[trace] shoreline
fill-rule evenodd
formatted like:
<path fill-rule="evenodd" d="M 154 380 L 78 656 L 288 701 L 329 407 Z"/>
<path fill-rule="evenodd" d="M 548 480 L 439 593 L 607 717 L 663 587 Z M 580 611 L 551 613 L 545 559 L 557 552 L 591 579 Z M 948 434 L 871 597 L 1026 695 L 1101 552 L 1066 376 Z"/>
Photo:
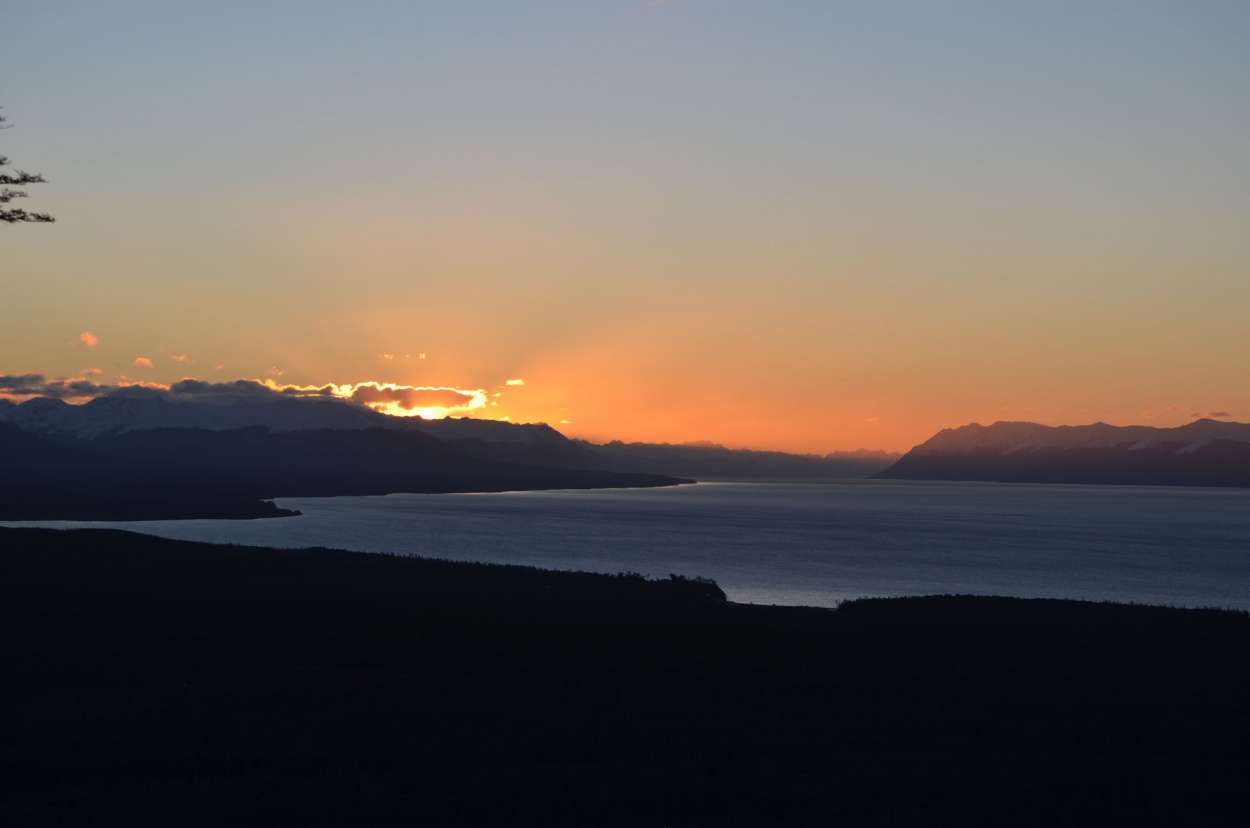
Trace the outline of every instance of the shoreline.
<path fill-rule="evenodd" d="M 659 488 L 696 484 L 696 480 L 655 475 L 622 475 L 617 479 L 581 481 L 575 479 L 524 485 L 512 481 L 497 485 L 434 484 L 393 490 L 386 486 L 350 485 L 301 491 L 297 489 L 284 489 L 281 494 L 259 496 L 224 494 L 212 490 L 170 494 L 142 490 L 101 493 L 97 490 L 0 485 L 0 521 L 112 521 L 116 522 L 208 519 L 247 520 L 299 516 L 300 511 L 280 508 L 272 501 L 285 498 L 385 496 L 392 494 L 477 494 L 533 491 Z"/>

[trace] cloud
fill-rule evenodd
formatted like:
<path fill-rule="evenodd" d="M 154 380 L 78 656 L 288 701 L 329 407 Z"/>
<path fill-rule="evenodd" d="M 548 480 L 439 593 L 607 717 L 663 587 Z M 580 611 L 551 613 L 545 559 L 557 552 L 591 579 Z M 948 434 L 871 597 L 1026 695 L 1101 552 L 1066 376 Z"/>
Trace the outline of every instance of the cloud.
<path fill-rule="evenodd" d="M 18 398 L 41 397 L 57 399 L 89 399 L 114 390 L 114 386 L 96 384 L 83 377 L 49 379 L 40 374 L 28 373 L 20 375 L 0 375 L 0 398 Z"/>
<path fill-rule="evenodd" d="M 1208 411 L 1204 412 L 1194 412 L 1188 415 L 1191 420 L 1204 419 L 1227 419 L 1231 417 L 1230 413 L 1223 411 Z"/>
<path fill-rule="evenodd" d="M 332 384 L 321 386 L 309 386 L 279 385 L 270 380 L 257 380 L 241 379 L 229 382 L 210 382 L 192 378 L 185 378 L 168 386 L 169 393 L 177 396 L 220 397 L 241 397 L 256 398 L 268 396 L 297 397 L 335 397 L 340 396 L 338 387 Z"/>
<path fill-rule="evenodd" d="M 215 398 L 241 397 L 255 398 L 264 396 L 310 398 L 329 398 L 352 403 L 390 415 L 434 418 L 466 415 L 486 405 L 486 396 L 483 390 L 469 390 L 450 387 L 421 387 L 369 381 L 355 384 L 308 386 L 278 384 L 271 379 L 259 380 L 241 379 L 230 382 L 212 382 L 191 378 L 185 378 L 169 386 L 170 395 L 186 397 Z"/>
<path fill-rule="evenodd" d="M 94 383 L 85 376 L 50 380 L 41 374 L 30 373 L 19 375 L 0 375 L 0 398 L 26 399 L 33 397 L 85 400 L 103 396 L 161 397 L 174 402 L 183 399 L 226 401 L 232 398 L 264 399 L 305 398 L 333 399 L 394 416 L 419 416 L 430 418 L 471 415 L 473 411 L 488 405 L 485 390 L 448 387 L 419 387 L 369 381 L 355 384 L 308 386 L 278 383 L 271 379 L 240 379 L 228 382 L 214 382 L 188 377 L 168 385 L 117 376 L 111 385 Z M 151 361 L 141 357 L 134 364 L 144 367 L 152 367 Z"/>
<path fill-rule="evenodd" d="M 171 359 L 176 362 L 184 363 L 188 362 L 188 357 L 184 354 L 177 355 L 172 355 Z"/>
<path fill-rule="evenodd" d="M 0 391 L 19 394 L 38 394 L 46 383 L 46 378 L 40 374 L 29 373 L 20 375 L 0 375 Z"/>
<path fill-rule="evenodd" d="M 866 423 L 877 423 L 881 421 L 881 417 L 868 417 L 863 420 Z"/>
<path fill-rule="evenodd" d="M 1177 405 L 1169 405 L 1166 410 L 1173 411 L 1182 411 L 1186 410 L 1187 406 Z"/>
<path fill-rule="evenodd" d="M 66 380 L 57 380 L 50 383 L 43 389 L 43 396 L 62 398 L 92 398 L 99 395 L 102 390 L 114 390 L 109 386 L 101 386 L 84 379 L 68 379 Z"/>
<path fill-rule="evenodd" d="M 93 348 L 97 346 L 99 342 L 99 338 L 90 331 L 85 331 L 78 336 L 78 338 L 86 347 Z"/>
<path fill-rule="evenodd" d="M 139 381 L 132 381 L 125 377 L 119 377 L 117 384 L 112 387 L 102 386 L 94 386 L 96 396 L 121 397 L 147 399 L 154 398 L 165 398 L 169 395 L 167 386 L 155 382 Z"/>
<path fill-rule="evenodd" d="M 146 357 L 140 356 L 134 360 L 133 365 L 137 367 L 151 368 L 155 367 L 152 361 Z"/>
<path fill-rule="evenodd" d="M 238 380 L 231 382 L 216 383 L 190 378 L 185 378 L 170 385 L 168 390 L 175 395 L 200 396 L 233 396 L 256 397 L 273 395 L 274 391 L 262 382 L 254 380 Z"/>
<path fill-rule="evenodd" d="M 85 376 L 98 376 L 103 373 L 102 369 L 98 368 L 84 368 L 80 373 Z"/>
<path fill-rule="evenodd" d="M 390 353 L 385 353 L 380 355 L 384 360 L 391 361 L 395 359 L 395 355 Z"/>
<path fill-rule="evenodd" d="M 1152 410 L 1147 409 L 1140 412 L 1140 416 L 1146 419 L 1154 419 L 1156 416 L 1156 412 Z"/>
<path fill-rule="evenodd" d="M 515 379 L 510 379 L 506 380 L 505 385 L 515 387 L 524 386 L 526 382 L 522 379 L 519 378 Z"/>
<path fill-rule="evenodd" d="M 418 387 L 371 383 L 364 383 L 355 387 L 351 394 L 352 401 L 371 406 L 386 404 L 408 411 L 419 409 L 466 409 L 478 407 L 475 403 L 483 402 L 484 393 L 480 391 L 467 391 L 455 388 L 439 387 Z"/>
<path fill-rule="evenodd" d="M 268 373 L 274 376 L 280 376 L 285 375 L 286 371 L 275 366 L 274 366 L 269 369 Z"/>

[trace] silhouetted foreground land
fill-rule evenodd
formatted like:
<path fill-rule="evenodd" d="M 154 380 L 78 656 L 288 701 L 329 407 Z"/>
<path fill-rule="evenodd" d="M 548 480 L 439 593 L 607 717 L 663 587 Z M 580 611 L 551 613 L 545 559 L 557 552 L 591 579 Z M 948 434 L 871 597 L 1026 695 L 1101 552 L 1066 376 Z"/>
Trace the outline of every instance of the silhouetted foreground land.
<path fill-rule="evenodd" d="M 117 532 L 0 529 L 0 825 L 694 825 L 1244 824 L 1250 735 L 1250 617 L 1243 613 L 1051 601 L 959 597 L 857 601 L 835 611 L 730 605 L 713 584 L 453 563 L 317 550 L 288 551 L 189 544 Z"/>

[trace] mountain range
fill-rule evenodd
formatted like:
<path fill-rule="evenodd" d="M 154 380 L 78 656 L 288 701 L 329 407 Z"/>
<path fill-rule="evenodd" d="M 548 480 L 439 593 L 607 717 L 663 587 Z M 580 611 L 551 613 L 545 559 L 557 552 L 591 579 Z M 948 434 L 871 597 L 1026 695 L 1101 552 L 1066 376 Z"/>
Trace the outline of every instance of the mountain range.
<path fill-rule="evenodd" d="M 729 449 L 714 445 L 596 444 L 570 439 L 545 424 L 516 424 L 492 420 L 392 417 L 331 396 L 294 396 L 254 383 L 212 384 L 186 380 L 170 389 L 126 388 L 75 406 L 52 398 L 35 398 L 19 404 L 0 399 L 0 519 L 133 519 L 270 516 L 284 513 L 267 500 L 277 497 L 386 494 L 396 492 L 454 492 L 673 485 L 699 477 L 863 477 L 888 465 L 893 456 L 877 453 L 822 457 Z"/>
<path fill-rule="evenodd" d="M 389 416 L 337 398 L 289 396 L 254 383 L 211 384 L 185 380 L 168 391 L 139 388 L 123 389 L 76 406 L 57 399 L 36 398 L 17 405 L 0 399 L 0 421 L 60 441 L 89 441 L 133 432 L 175 428 L 217 431 L 260 427 L 274 434 L 314 430 L 357 431 L 374 428 L 424 434 L 476 459 L 574 470 L 656 474 L 687 478 L 862 478 L 888 467 L 900 455 L 866 451 L 814 455 L 727 448 L 710 442 L 667 444 L 610 442 L 602 444 L 570 439 L 546 424 L 524 424 L 468 418 L 427 419 Z"/>
<path fill-rule="evenodd" d="M 328 395 L 294 395 L 249 382 L 214 384 L 186 380 L 170 389 L 125 388 L 76 406 L 50 397 L 0 403 L 0 519 L 125 519 L 270 516 L 284 513 L 268 500 L 283 497 L 675 485 L 697 479 L 861 478 L 1218 486 L 1250 486 L 1250 425 L 1203 419 L 1178 428 L 1094 425 L 1052 427 L 1022 421 L 946 429 L 902 456 L 879 452 L 848 452 L 814 456 L 736 449 L 705 442 L 678 445 L 571 440 L 550 426 L 465 418 L 436 420 L 389 416 Z"/>
<path fill-rule="evenodd" d="M 0 402 L 0 519 L 172 519 L 198 517 L 259 517 L 289 514 L 268 501 L 275 497 L 377 495 L 399 492 L 472 492 L 535 489 L 658 486 L 690 481 L 662 475 L 525 464 L 459 450 L 454 444 L 411 427 L 416 424 L 333 399 L 290 398 L 273 392 L 251 395 L 216 394 L 207 399 L 180 399 L 176 396 L 147 393 L 107 395 L 78 406 L 40 397 L 18 405 Z M 535 442 L 568 440 L 543 426 L 514 426 L 501 437 L 490 424 L 483 432 L 505 444 L 507 438 Z"/>
<path fill-rule="evenodd" d="M 1180 427 L 1114 426 L 1102 423 L 1080 426 L 1048 426 L 1026 422 L 998 422 L 988 426 L 975 424 L 944 430 L 904 455 L 894 465 L 873 475 L 877 479 L 899 479 L 1138 485 L 1217 486 L 1250 487 L 1250 424 L 1200 419 Z"/>

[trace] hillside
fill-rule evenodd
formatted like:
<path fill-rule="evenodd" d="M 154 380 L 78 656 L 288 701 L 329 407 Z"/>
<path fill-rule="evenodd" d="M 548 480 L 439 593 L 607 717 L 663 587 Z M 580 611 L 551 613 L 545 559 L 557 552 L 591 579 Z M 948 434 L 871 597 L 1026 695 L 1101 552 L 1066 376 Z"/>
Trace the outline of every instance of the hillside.
<path fill-rule="evenodd" d="M 1250 679 L 1250 618 L 1241 613 L 1057 601 L 951 597 L 851 602 L 835 610 L 732 605 L 707 581 L 566 573 L 337 552 L 208 546 L 103 530 L 67 532 L 0 529 L 0 666 L 0 825 L 162 826 L 507 825 L 681 826 L 1238 824 L 1250 808 L 1246 687 Z"/>

